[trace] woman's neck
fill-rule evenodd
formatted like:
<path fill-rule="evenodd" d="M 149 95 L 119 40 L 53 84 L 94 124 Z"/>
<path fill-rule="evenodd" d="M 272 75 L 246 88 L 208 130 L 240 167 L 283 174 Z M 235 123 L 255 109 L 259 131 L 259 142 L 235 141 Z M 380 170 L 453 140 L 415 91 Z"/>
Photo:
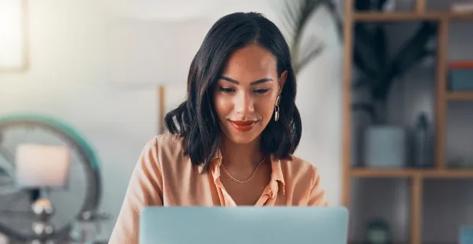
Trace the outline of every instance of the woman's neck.
<path fill-rule="evenodd" d="M 256 165 L 262 160 L 264 156 L 260 149 L 260 144 L 259 139 L 252 142 L 248 144 L 236 144 L 225 138 L 224 138 L 221 146 L 221 150 L 223 158 L 223 162 L 228 170 L 243 171 L 253 170 Z"/>

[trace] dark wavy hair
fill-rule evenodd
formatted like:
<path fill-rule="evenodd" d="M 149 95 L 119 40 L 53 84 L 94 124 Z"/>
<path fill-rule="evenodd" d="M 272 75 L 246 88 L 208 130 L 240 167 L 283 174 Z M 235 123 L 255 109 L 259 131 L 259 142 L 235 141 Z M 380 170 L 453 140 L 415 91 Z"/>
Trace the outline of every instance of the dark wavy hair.
<path fill-rule="evenodd" d="M 282 91 L 280 101 L 280 116 L 278 121 L 274 122 L 274 115 L 267 127 L 263 130 L 261 140 L 261 151 L 267 155 L 272 154 L 278 158 L 289 158 L 299 144 L 302 130 L 300 115 L 295 104 L 296 88 L 296 80 L 291 63 L 289 48 L 283 36 L 276 25 L 259 13 L 250 12 L 246 13 L 238 12 L 224 16 L 213 25 L 205 37 L 203 42 L 191 63 L 187 84 L 187 100 L 165 115 L 165 123 L 168 130 L 173 134 L 177 134 L 183 137 L 185 154 L 190 156 L 191 162 L 196 165 L 208 164 L 218 149 L 221 132 L 213 103 L 213 91 L 218 80 L 221 76 L 230 55 L 238 49 L 242 48 L 251 43 L 256 43 L 271 52 L 277 58 L 277 67 L 278 77 L 282 72 L 287 71 L 287 78 Z"/>

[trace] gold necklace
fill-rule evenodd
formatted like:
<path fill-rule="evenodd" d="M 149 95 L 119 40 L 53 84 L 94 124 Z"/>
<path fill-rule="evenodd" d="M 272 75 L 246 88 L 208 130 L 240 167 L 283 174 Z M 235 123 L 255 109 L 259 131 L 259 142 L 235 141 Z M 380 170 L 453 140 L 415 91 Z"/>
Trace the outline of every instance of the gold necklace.
<path fill-rule="evenodd" d="M 247 183 L 253 179 L 256 174 L 255 174 L 260 165 L 265 161 L 265 158 L 263 158 L 256 166 L 251 173 L 249 177 L 243 180 L 240 180 L 233 176 L 231 174 L 222 163 L 222 167 L 225 174 L 233 181 L 240 184 L 244 184 Z"/>

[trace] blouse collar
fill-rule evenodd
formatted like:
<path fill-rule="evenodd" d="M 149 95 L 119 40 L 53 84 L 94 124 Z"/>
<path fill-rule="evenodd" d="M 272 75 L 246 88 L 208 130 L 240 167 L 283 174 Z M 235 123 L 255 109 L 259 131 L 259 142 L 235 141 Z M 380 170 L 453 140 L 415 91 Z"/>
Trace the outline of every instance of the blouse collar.
<path fill-rule="evenodd" d="M 285 195 L 285 184 L 284 177 L 281 166 L 282 160 L 278 158 L 277 159 L 272 153 L 270 157 L 271 163 L 271 170 L 272 168 L 271 177 L 270 184 L 269 184 L 272 189 L 274 193 L 281 190 L 282 194 Z M 206 169 L 213 174 L 211 174 L 215 183 L 220 185 L 219 181 L 220 173 L 220 169 L 222 162 L 223 157 L 220 148 L 218 148 L 212 159 L 207 167 L 203 165 L 199 165 L 199 173 L 203 173 Z"/>

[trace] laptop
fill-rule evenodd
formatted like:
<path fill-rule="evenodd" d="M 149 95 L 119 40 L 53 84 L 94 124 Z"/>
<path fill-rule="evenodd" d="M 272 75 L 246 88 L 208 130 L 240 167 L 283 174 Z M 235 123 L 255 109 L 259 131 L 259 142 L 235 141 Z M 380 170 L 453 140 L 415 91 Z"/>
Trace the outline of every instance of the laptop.
<path fill-rule="evenodd" d="M 142 210 L 140 220 L 140 244 L 247 244 L 251 243 L 266 244 L 286 244 L 290 243 L 309 244 L 347 244 L 348 211 L 342 207 L 147 207 Z"/>

